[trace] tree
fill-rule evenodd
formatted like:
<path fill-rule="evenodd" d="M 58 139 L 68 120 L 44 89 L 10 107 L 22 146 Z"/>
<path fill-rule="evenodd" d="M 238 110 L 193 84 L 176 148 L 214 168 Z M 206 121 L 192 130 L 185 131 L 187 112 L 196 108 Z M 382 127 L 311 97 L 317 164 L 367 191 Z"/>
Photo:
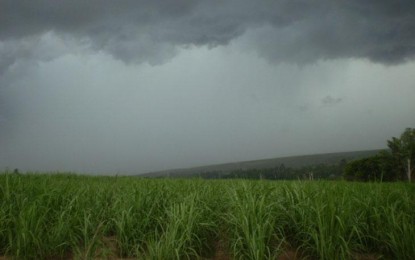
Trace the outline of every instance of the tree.
<path fill-rule="evenodd" d="M 384 177 L 386 171 L 382 168 L 383 166 L 382 162 L 383 158 L 378 155 L 370 157 L 352 161 L 348 163 L 345 167 L 344 172 L 344 176 L 347 180 L 368 181 L 382 181 Z"/>
<path fill-rule="evenodd" d="M 393 158 L 396 164 L 396 170 L 399 171 L 402 177 L 406 175 L 406 179 L 411 182 L 411 176 L 414 169 L 415 153 L 415 129 L 410 128 L 406 128 L 404 132 L 401 134 L 400 138 L 393 137 L 392 140 L 388 140 L 388 146 L 390 149 Z"/>
<path fill-rule="evenodd" d="M 395 170 L 397 168 L 395 167 L 396 163 L 390 152 L 384 151 L 380 151 L 377 155 L 373 156 L 352 161 L 346 164 L 343 175 L 346 180 L 365 181 L 394 181 L 400 179 L 399 172 Z"/>
<path fill-rule="evenodd" d="M 387 144 L 390 150 L 390 155 L 392 158 L 393 170 L 397 176 L 398 179 L 404 180 L 405 178 L 404 174 L 405 170 L 403 162 L 404 160 L 403 148 L 401 140 L 399 138 L 393 137 L 392 139 L 387 141 Z"/>
<path fill-rule="evenodd" d="M 411 162 L 414 162 L 415 156 L 415 129 L 407 128 L 401 136 L 401 139 L 404 152 L 404 156 L 406 157 L 407 165 L 407 176 L 409 181 L 411 181 L 411 177 L 413 169 L 413 163 L 411 166 Z"/>

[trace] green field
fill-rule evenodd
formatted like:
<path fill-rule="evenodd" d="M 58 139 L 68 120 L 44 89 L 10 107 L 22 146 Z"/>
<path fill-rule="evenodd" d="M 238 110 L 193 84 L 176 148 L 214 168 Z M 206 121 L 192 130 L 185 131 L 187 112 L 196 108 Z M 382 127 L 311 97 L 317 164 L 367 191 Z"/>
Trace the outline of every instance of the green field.
<path fill-rule="evenodd" d="M 72 175 L 19 174 L 0 174 L 0 256 L 22 259 L 72 259 L 96 258 L 107 259 L 127 258 L 150 259 L 277 259 L 287 255 L 310 259 L 415 259 L 415 185 L 403 183 L 359 183 L 308 181 L 249 181 L 245 180 L 149 179 L 130 177 L 92 177 Z"/>

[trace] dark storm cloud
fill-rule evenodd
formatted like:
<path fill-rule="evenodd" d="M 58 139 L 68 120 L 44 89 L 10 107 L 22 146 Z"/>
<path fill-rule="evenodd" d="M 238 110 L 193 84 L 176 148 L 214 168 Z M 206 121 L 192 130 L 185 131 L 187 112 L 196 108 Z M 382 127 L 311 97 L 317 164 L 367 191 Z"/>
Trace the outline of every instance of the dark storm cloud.
<path fill-rule="evenodd" d="M 341 98 L 336 98 L 329 95 L 325 97 L 321 100 L 321 103 L 326 106 L 330 106 L 338 104 L 344 100 Z"/>
<path fill-rule="evenodd" d="M 4 70 L 17 60 L 26 58 L 43 59 L 39 54 L 35 55 L 29 46 L 36 43 L 36 38 L 47 32 L 52 32 L 58 37 L 80 43 L 92 50 L 103 51 L 126 62 L 148 62 L 152 64 L 160 64 L 174 56 L 177 47 L 200 45 L 216 46 L 225 44 L 247 32 L 247 42 L 262 56 L 272 61 L 302 63 L 325 59 L 347 58 L 351 57 L 364 58 L 383 63 L 399 63 L 413 58 L 415 53 L 415 1 L 411 0 L 392 1 L 388 0 L 378 1 L 342 0 L 336 1 L 320 0 L 316 1 L 294 0 L 266 1 L 231 0 L 223 1 L 105 1 L 101 0 L 79 1 L 29 1 L 1 0 L 0 5 L 0 69 Z"/>

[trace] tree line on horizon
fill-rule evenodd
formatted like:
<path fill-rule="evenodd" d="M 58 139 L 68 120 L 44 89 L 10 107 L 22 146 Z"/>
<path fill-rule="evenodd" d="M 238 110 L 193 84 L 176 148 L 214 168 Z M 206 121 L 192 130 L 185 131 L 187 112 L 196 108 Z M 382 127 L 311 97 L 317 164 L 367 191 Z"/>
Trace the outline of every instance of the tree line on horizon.
<path fill-rule="evenodd" d="M 337 164 L 321 164 L 299 167 L 301 168 L 296 168 L 288 167 L 282 164 L 272 168 L 237 169 L 229 172 L 213 171 L 200 173 L 198 176 L 204 179 L 253 179 L 276 180 L 287 180 L 310 179 L 340 179 L 347 161 L 343 159 Z"/>
<path fill-rule="evenodd" d="M 380 151 L 379 153 L 373 156 L 353 161 L 347 163 L 344 169 L 344 177 L 346 180 L 369 181 L 407 181 L 411 182 L 412 178 L 412 172 L 414 171 L 415 149 L 415 128 L 406 128 L 404 132 L 398 137 L 393 137 L 389 140 L 387 140 L 387 145 L 389 149 Z"/>
<path fill-rule="evenodd" d="M 237 169 L 229 172 L 216 171 L 203 172 L 193 176 L 205 179 L 255 179 L 278 180 L 311 180 L 315 179 L 328 180 L 335 180 L 344 179 L 350 181 L 411 181 L 412 173 L 414 171 L 415 151 L 415 129 L 411 128 L 406 128 L 404 132 L 398 137 L 394 137 L 390 140 L 387 140 L 388 149 L 380 151 L 376 155 L 364 158 L 348 161 L 342 158 L 338 163 L 330 164 L 321 164 L 305 166 L 298 168 L 288 167 L 282 164 L 272 168 Z M 188 175 L 182 175 L 178 174 L 173 177 L 188 177 Z"/>

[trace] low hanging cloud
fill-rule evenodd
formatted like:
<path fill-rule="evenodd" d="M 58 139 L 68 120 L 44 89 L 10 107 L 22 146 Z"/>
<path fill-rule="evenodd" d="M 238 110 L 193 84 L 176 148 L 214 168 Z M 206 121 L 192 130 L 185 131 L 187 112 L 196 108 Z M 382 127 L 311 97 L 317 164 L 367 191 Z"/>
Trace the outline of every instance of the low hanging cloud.
<path fill-rule="evenodd" d="M 160 1 L 119 1 L 101 0 L 23 1 L 5 0 L 0 2 L 0 73 L 19 60 L 47 60 L 78 49 L 87 49 L 91 51 L 101 51 L 127 63 L 140 63 L 161 64 L 175 56 L 178 47 L 227 45 L 230 41 L 243 36 L 246 43 L 263 57 L 272 62 L 311 63 L 321 59 L 362 58 L 385 64 L 398 64 L 415 58 L 415 2 L 411 0 L 392 1 L 386 0 L 367 1 L 353 0 L 330 1 L 326 0 L 309 1 L 301 0 L 255 1 L 246 0 L 206 1 Z M 39 45 L 56 44 L 58 40 L 75 43 L 78 48 L 52 48 L 52 52 L 38 52 Z M 45 35 L 53 35 L 43 43 L 39 39 L 45 40 Z"/>
<path fill-rule="evenodd" d="M 325 97 L 321 100 L 322 105 L 327 106 L 332 106 L 340 103 L 344 100 L 341 98 L 336 98 L 329 95 Z"/>

